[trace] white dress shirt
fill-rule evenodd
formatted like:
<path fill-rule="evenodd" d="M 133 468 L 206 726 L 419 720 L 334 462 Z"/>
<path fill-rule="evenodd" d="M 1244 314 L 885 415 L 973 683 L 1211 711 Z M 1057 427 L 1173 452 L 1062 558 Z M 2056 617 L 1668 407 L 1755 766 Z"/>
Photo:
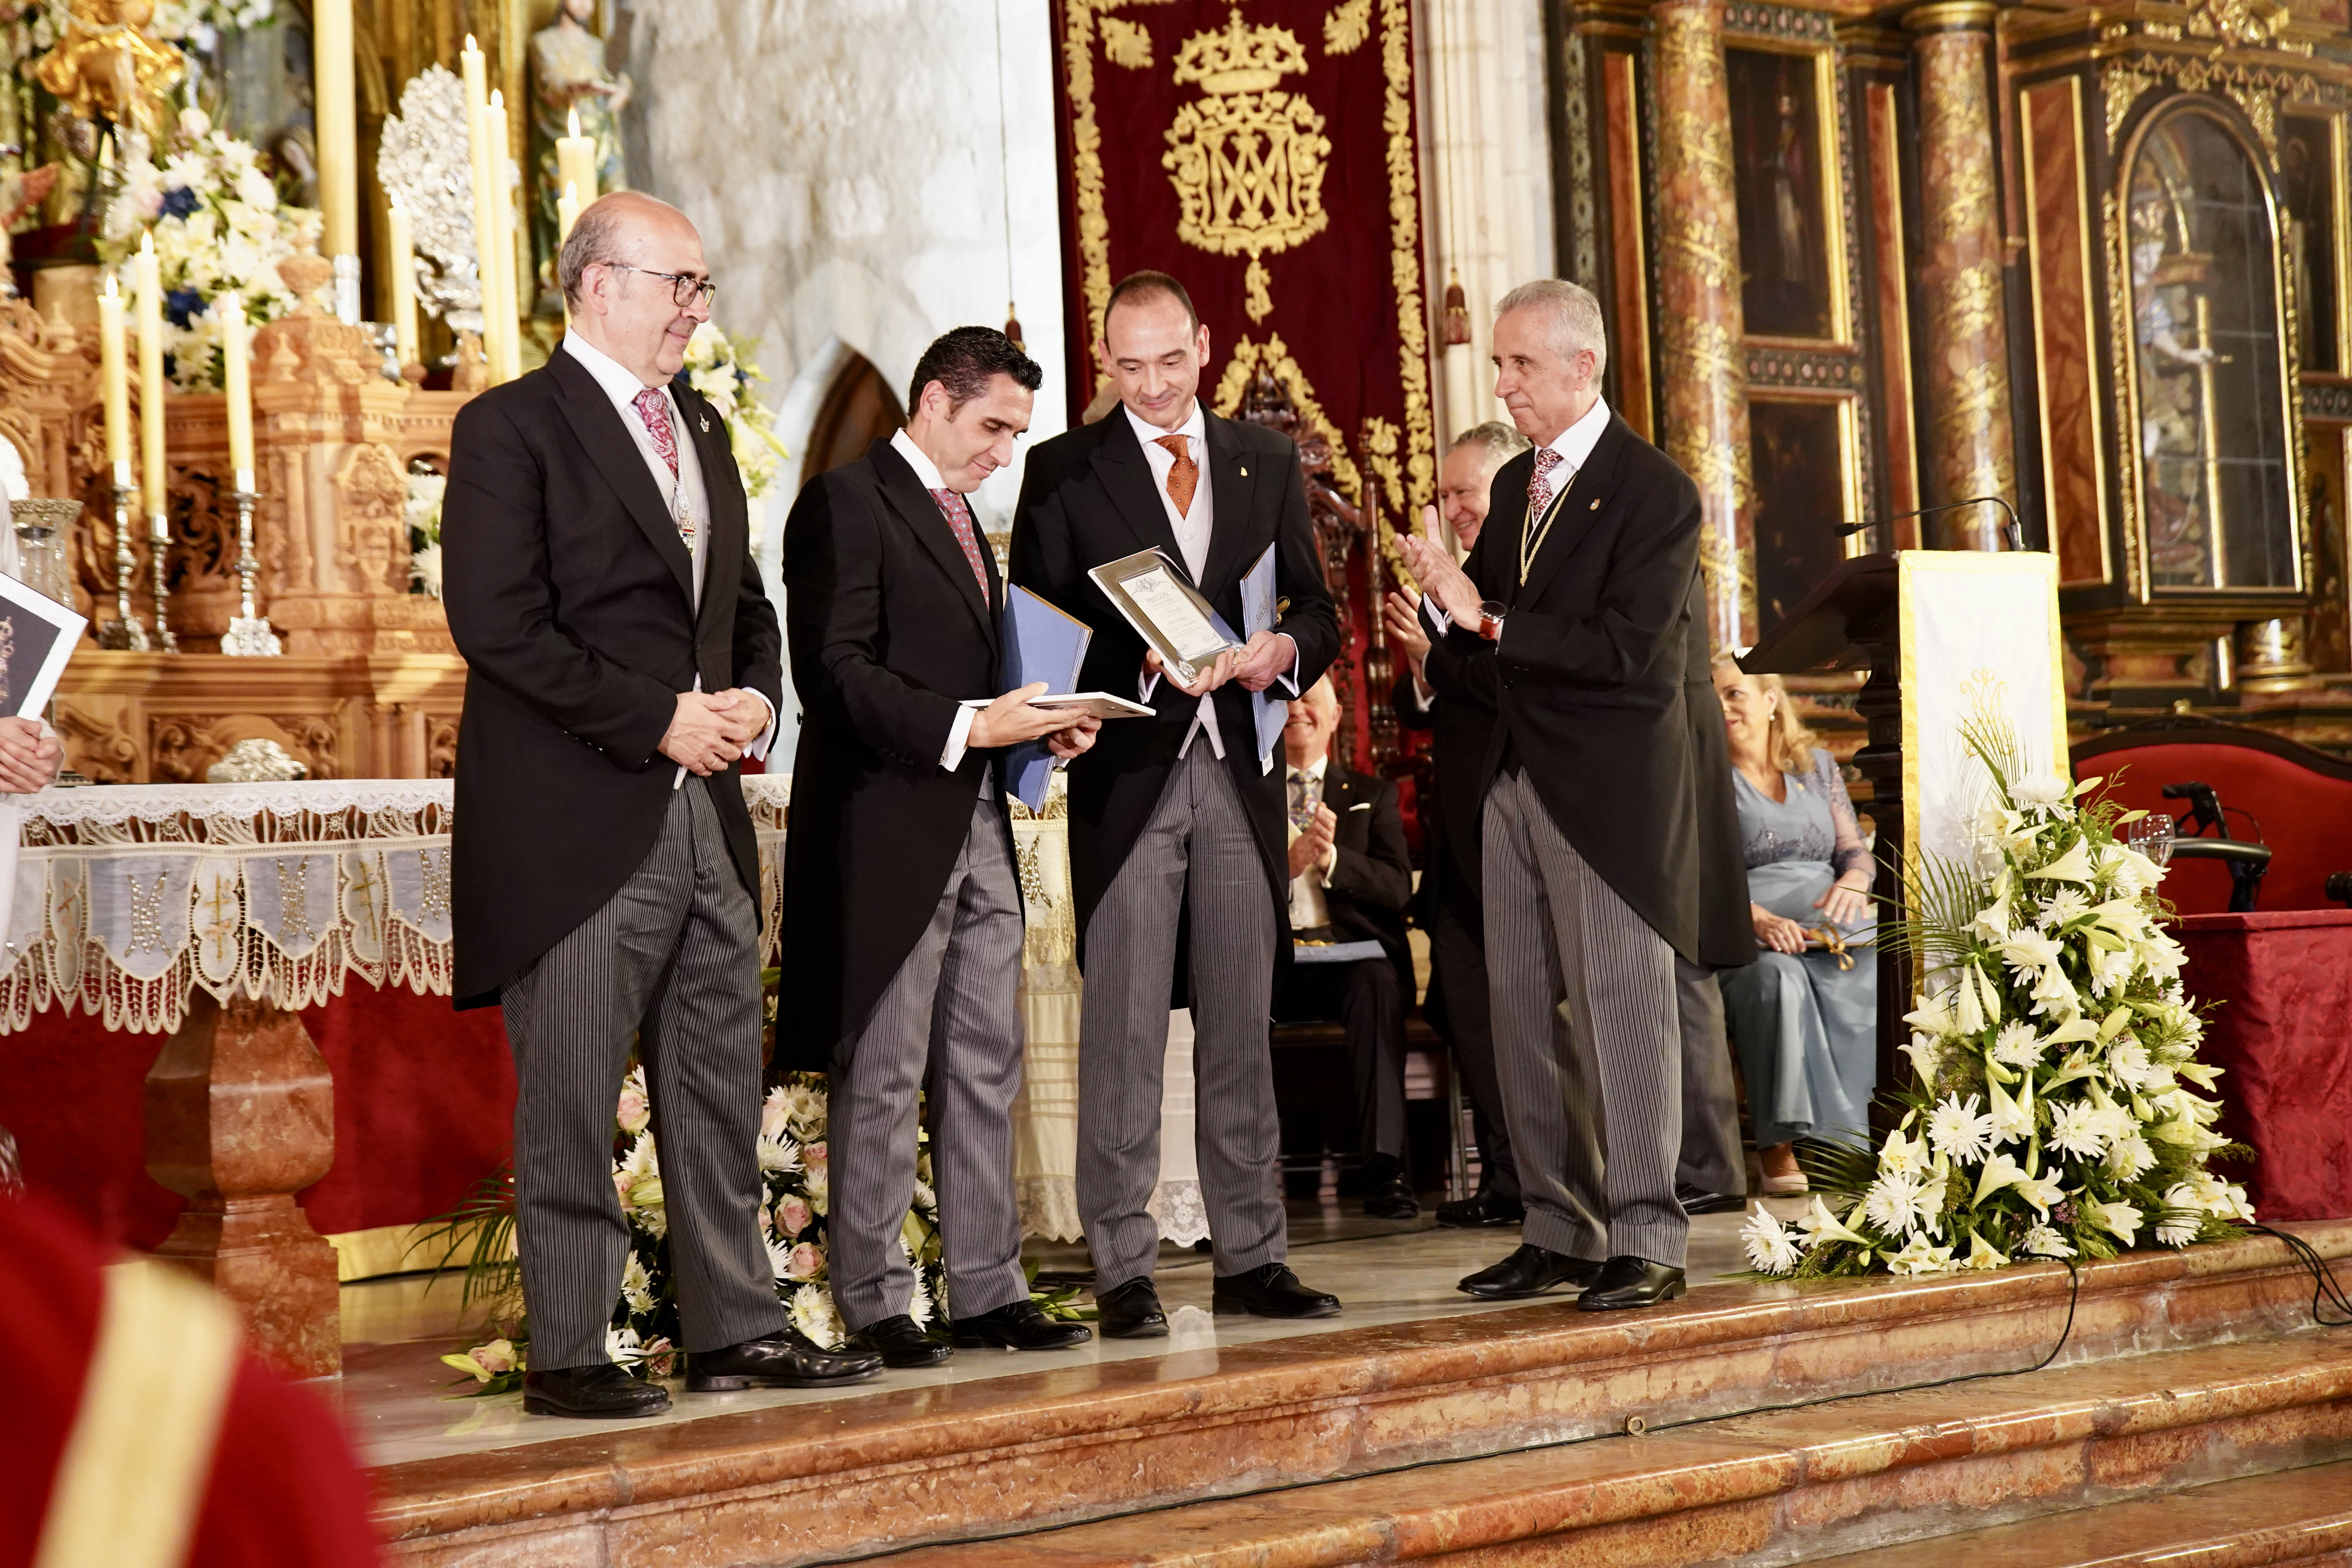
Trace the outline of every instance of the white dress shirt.
<path fill-rule="evenodd" d="M 1213 531 L 1214 511 L 1203 407 L 1195 396 L 1187 420 L 1173 432 L 1151 426 L 1122 403 L 1120 411 L 1131 424 L 1150 467 L 1154 487 L 1167 514 L 1185 567 L 1196 585 L 1202 584 Z M 1177 460 L 1175 454 L 1158 442 L 1170 435 L 1181 436 L 1197 468 L 1196 488 L 1188 510 L 1180 512 L 1167 483 Z M 1200 698 L 1194 720 L 1179 749 L 1179 756 L 1184 755 L 1195 736 L 1205 731 L 1215 756 L 1223 760 L 1225 751 L 1212 693 Z M 1148 703 L 1160 678 L 1154 674 L 1139 681 L 1142 700 Z M 1296 668 L 1297 646 L 1293 638 L 1292 673 L 1283 679 L 1292 695 L 1297 695 Z"/>
<path fill-rule="evenodd" d="M 1604 398 L 1597 396 L 1591 409 L 1546 445 L 1560 456 L 1561 461 L 1552 471 L 1551 495 L 1556 500 L 1568 489 L 1608 427 L 1612 415 Z M 1423 604 L 1427 619 L 1433 622 L 1438 636 L 1444 637 L 1452 624 L 1445 611 L 1430 595 L 1423 595 Z M 1541 518 L 1528 517 L 1523 529 L 1533 530 L 1541 526 Z M 1520 548 L 1517 540 L 1512 548 Z"/>
<path fill-rule="evenodd" d="M 658 387 L 668 410 L 679 469 L 674 477 L 655 444 L 635 401 L 646 384 L 635 374 L 572 331 L 567 331 L 562 344 L 594 378 L 610 399 L 638 447 L 673 522 L 692 521 L 691 565 L 692 602 L 698 612 L 707 567 L 710 517 L 706 487 L 696 445 L 688 434 L 684 414 L 666 383 Z M 777 713 L 762 695 L 752 693 L 769 710 L 769 720 L 762 732 L 746 749 L 747 755 L 764 760 L 777 731 Z M 680 765 L 673 787 L 681 786 L 688 771 Z M 698 672 L 694 689 L 701 689 Z"/>
<path fill-rule="evenodd" d="M 902 426 L 891 437 L 890 447 L 912 468 L 919 484 L 929 492 L 949 489 L 933 461 L 923 452 Z M 969 746 L 970 731 L 978 709 L 959 705 L 940 762 L 942 769 L 950 773 L 959 767 Z M 979 792 L 983 795 L 990 794 L 991 781 L 984 770 Z M 977 531 L 976 515 L 972 524 Z"/>
<path fill-rule="evenodd" d="M 1326 890 L 1336 866 L 1337 843 L 1325 849 L 1322 857 L 1290 881 L 1288 891 L 1289 922 L 1294 932 L 1327 927 L 1330 920 Z M 1325 804 L 1322 787 L 1328 766 L 1328 758 L 1318 758 L 1305 767 L 1286 769 L 1286 802 L 1288 795 L 1289 779 L 1302 775 L 1310 784 L 1318 804 Z"/>

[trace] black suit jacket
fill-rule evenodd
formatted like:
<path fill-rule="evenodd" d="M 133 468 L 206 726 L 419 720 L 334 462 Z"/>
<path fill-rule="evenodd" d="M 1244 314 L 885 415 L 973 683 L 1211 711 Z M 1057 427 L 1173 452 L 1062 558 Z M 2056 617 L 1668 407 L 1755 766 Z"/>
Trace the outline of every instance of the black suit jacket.
<path fill-rule="evenodd" d="M 1754 962 L 1759 951 L 1750 917 L 1744 846 L 1738 821 L 1725 721 L 1712 680 L 1711 642 L 1701 583 L 1695 577 L 1689 592 L 1684 705 L 1689 716 L 1701 895 L 1698 961 L 1716 969 L 1741 966 Z"/>
<path fill-rule="evenodd" d="M 1029 453 L 1011 549 L 1011 579 L 1093 627 L 1081 687 L 1127 696 L 1136 691 L 1146 645 L 1086 574 L 1091 568 L 1148 548 L 1160 547 L 1183 570 L 1182 557 L 1132 422 L 1121 409 L 1096 423 L 1051 438 Z M 1243 627 L 1240 579 L 1270 544 L 1276 548 L 1277 628 L 1297 642 L 1300 689 L 1320 677 L 1339 650 L 1337 621 L 1322 574 L 1294 442 L 1278 431 L 1205 413 L 1206 483 L 1213 499 L 1213 529 L 1199 589 L 1236 631 Z M 1081 939 L 1095 907 L 1150 818 L 1198 705 L 1163 679 L 1153 691 L 1154 718 L 1106 722 L 1094 746 L 1069 768 L 1070 858 Z M 1249 813 L 1277 912 L 1285 908 L 1287 883 L 1286 798 L 1280 768 L 1260 771 L 1248 691 L 1230 682 L 1213 696 L 1228 768 Z"/>
<path fill-rule="evenodd" d="M 997 696 L 1002 689 L 999 626 L 1003 591 L 990 551 L 980 552 L 990 582 L 986 600 L 950 525 L 908 464 L 884 440 L 875 440 L 865 456 L 809 480 L 784 526 L 783 574 L 792 668 L 803 710 L 785 858 L 782 994 L 791 998 L 778 1038 L 780 1066 L 825 1071 L 836 1045 L 859 1030 L 932 915 L 970 831 L 981 784 L 997 753 L 969 748 L 953 773 L 939 766 L 961 700 Z"/>
<path fill-rule="evenodd" d="M 635 440 L 590 371 L 562 351 L 543 368 L 473 398 L 456 416 L 444 512 L 445 602 L 454 640 L 469 665 L 456 779 L 451 882 L 458 1006 L 495 1003 L 500 987 L 604 905 L 649 853 L 670 802 L 677 765 L 657 751 L 683 691 L 745 687 L 781 703 L 780 629 L 750 552 L 747 505 L 722 420 L 681 377 L 671 384 L 702 470 L 711 518 L 700 609 L 692 601 L 692 563 Z M 757 903 L 758 851 L 734 768 L 708 781 L 737 871 Z"/>
<path fill-rule="evenodd" d="M 1322 801 L 1335 815 L 1334 865 L 1324 891 L 1334 941 L 1378 941 L 1400 973 L 1406 1007 L 1414 1001 L 1412 964 L 1403 913 L 1412 895 L 1411 858 L 1403 830 L 1399 793 L 1394 782 L 1352 771 L 1336 759 L 1327 763 Z M 1286 761 L 1275 770 L 1286 779 Z"/>
<path fill-rule="evenodd" d="M 1499 644 L 1457 624 L 1446 640 L 1448 652 L 1494 664 L 1498 720 L 1479 776 L 1487 784 L 1511 755 L 1570 845 L 1682 957 L 1698 959 L 1702 906 L 1697 801 L 1691 717 L 1685 700 L 1702 513 L 1696 489 L 1680 468 L 1615 416 L 1558 503 L 1557 515 L 1522 584 L 1519 563 L 1533 452 L 1519 454 L 1495 475 L 1487 521 L 1465 567 L 1484 598 L 1509 607 Z M 1458 687 L 1434 678 L 1445 666 L 1433 658 L 1433 684 L 1450 699 Z"/>
<path fill-rule="evenodd" d="M 1459 653 L 1440 641 L 1433 644 L 1427 660 L 1433 701 L 1423 704 L 1409 664 L 1392 689 L 1391 705 L 1402 728 L 1430 733 L 1430 789 L 1418 806 L 1424 847 L 1419 917 L 1426 926 L 1433 918 L 1437 900 L 1447 900 L 1457 918 L 1475 933 L 1482 928 L 1478 891 L 1484 808 L 1488 781 L 1486 760 L 1496 724 L 1496 674 L 1494 660 Z"/>

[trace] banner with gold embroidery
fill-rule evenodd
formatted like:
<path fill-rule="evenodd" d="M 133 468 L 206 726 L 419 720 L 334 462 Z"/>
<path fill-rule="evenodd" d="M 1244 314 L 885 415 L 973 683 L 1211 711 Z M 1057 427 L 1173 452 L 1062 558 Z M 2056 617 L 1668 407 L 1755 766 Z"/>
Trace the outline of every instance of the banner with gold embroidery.
<path fill-rule="evenodd" d="M 1278 425 L 1300 441 L 1327 567 L 1353 627 L 1339 679 L 1359 766 L 1397 754 L 1381 679 L 1388 662 L 1375 641 L 1377 591 L 1398 575 L 1393 529 L 1432 498 L 1434 472 L 1410 0 L 1056 0 L 1058 130 L 1073 403 L 1083 406 L 1102 383 L 1094 357 L 1103 306 L 1116 279 L 1141 268 L 1162 269 L 1183 279 L 1211 332 L 1212 358 L 1202 394 L 1216 413 Z"/>

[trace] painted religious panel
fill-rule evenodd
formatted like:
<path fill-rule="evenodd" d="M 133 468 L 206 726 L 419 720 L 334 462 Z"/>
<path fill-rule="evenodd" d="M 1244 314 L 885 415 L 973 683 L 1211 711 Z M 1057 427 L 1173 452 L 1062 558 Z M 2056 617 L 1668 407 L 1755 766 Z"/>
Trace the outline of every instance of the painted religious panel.
<path fill-rule="evenodd" d="M 1750 395 L 1749 440 L 1754 491 L 1754 551 L 1759 637 L 1767 635 L 1847 555 L 1846 539 L 1834 531 L 1839 523 L 1855 517 L 1853 408 L 1851 399 L 1774 399 Z"/>
<path fill-rule="evenodd" d="M 2345 369 L 2342 310 L 2344 239 L 2339 195 L 2347 176 L 2342 161 L 2342 122 L 2335 118 L 2287 116 L 2281 119 L 2279 153 L 2289 259 L 2300 316 L 2300 368 L 2307 373 L 2341 374 Z"/>
<path fill-rule="evenodd" d="M 2133 147 L 2125 179 L 2138 484 L 2151 588 L 2294 587 L 2298 582 L 2296 500 L 2293 482 L 2276 223 L 2266 182 L 2242 143 L 2220 116 L 2194 101 L 2152 121 Z"/>
<path fill-rule="evenodd" d="M 1832 60 L 1827 50 L 1796 53 L 1732 46 L 1725 49 L 1738 223 L 1745 331 L 1749 336 L 1840 341 L 1845 337 L 1842 249 L 1837 228 L 1836 142 Z"/>

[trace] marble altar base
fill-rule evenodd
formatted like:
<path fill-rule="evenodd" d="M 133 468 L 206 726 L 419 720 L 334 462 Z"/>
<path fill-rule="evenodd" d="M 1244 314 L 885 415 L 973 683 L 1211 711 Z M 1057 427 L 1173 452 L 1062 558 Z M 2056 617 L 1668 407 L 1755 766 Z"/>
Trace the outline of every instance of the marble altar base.
<path fill-rule="evenodd" d="M 1483 1307 L 1452 1292 L 1453 1279 L 1507 1250 L 1516 1236 L 1325 1220 L 1294 1205 L 1295 1264 L 1348 1304 L 1342 1319 L 1301 1325 L 1208 1316 L 1207 1262 L 1164 1251 L 1160 1278 L 1175 1335 L 1048 1357 L 967 1351 L 931 1373 L 893 1373 L 856 1392 L 686 1396 L 661 1421 L 589 1430 L 486 1401 L 425 1405 L 438 1344 L 371 1343 L 354 1321 L 344 1389 L 395 1561 L 455 1565 L 784 1564 L 904 1550 L 947 1563 L 1342 1564 L 1508 1548 L 1511 1561 L 1668 1564 L 1799 1560 L 1809 1538 L 1829 1552 L 2352 1456 L 2352 1344 L 2309 1329 L 2310 1279 L 2269 1238 L 2084 1265 L 2078 1298 L 2057 1265 L 1932 1279 L 1794 1284 L 1731 1279 L 1739 1215 L 1707 1216 L 1694 1226 L 1694 1291 L 1669 1308 L 1594 1319 L 1566 1299 Z M 2325 1256 L 2352 1256 L 2352 1224 L 2295 1226 Z M 2027 1373 L 2063 1339 L 2065 1352 L 2047 1372 Z M 1968 1373 L 1986 1379 L 1923 1391 L 1916 1385 Z"/>

